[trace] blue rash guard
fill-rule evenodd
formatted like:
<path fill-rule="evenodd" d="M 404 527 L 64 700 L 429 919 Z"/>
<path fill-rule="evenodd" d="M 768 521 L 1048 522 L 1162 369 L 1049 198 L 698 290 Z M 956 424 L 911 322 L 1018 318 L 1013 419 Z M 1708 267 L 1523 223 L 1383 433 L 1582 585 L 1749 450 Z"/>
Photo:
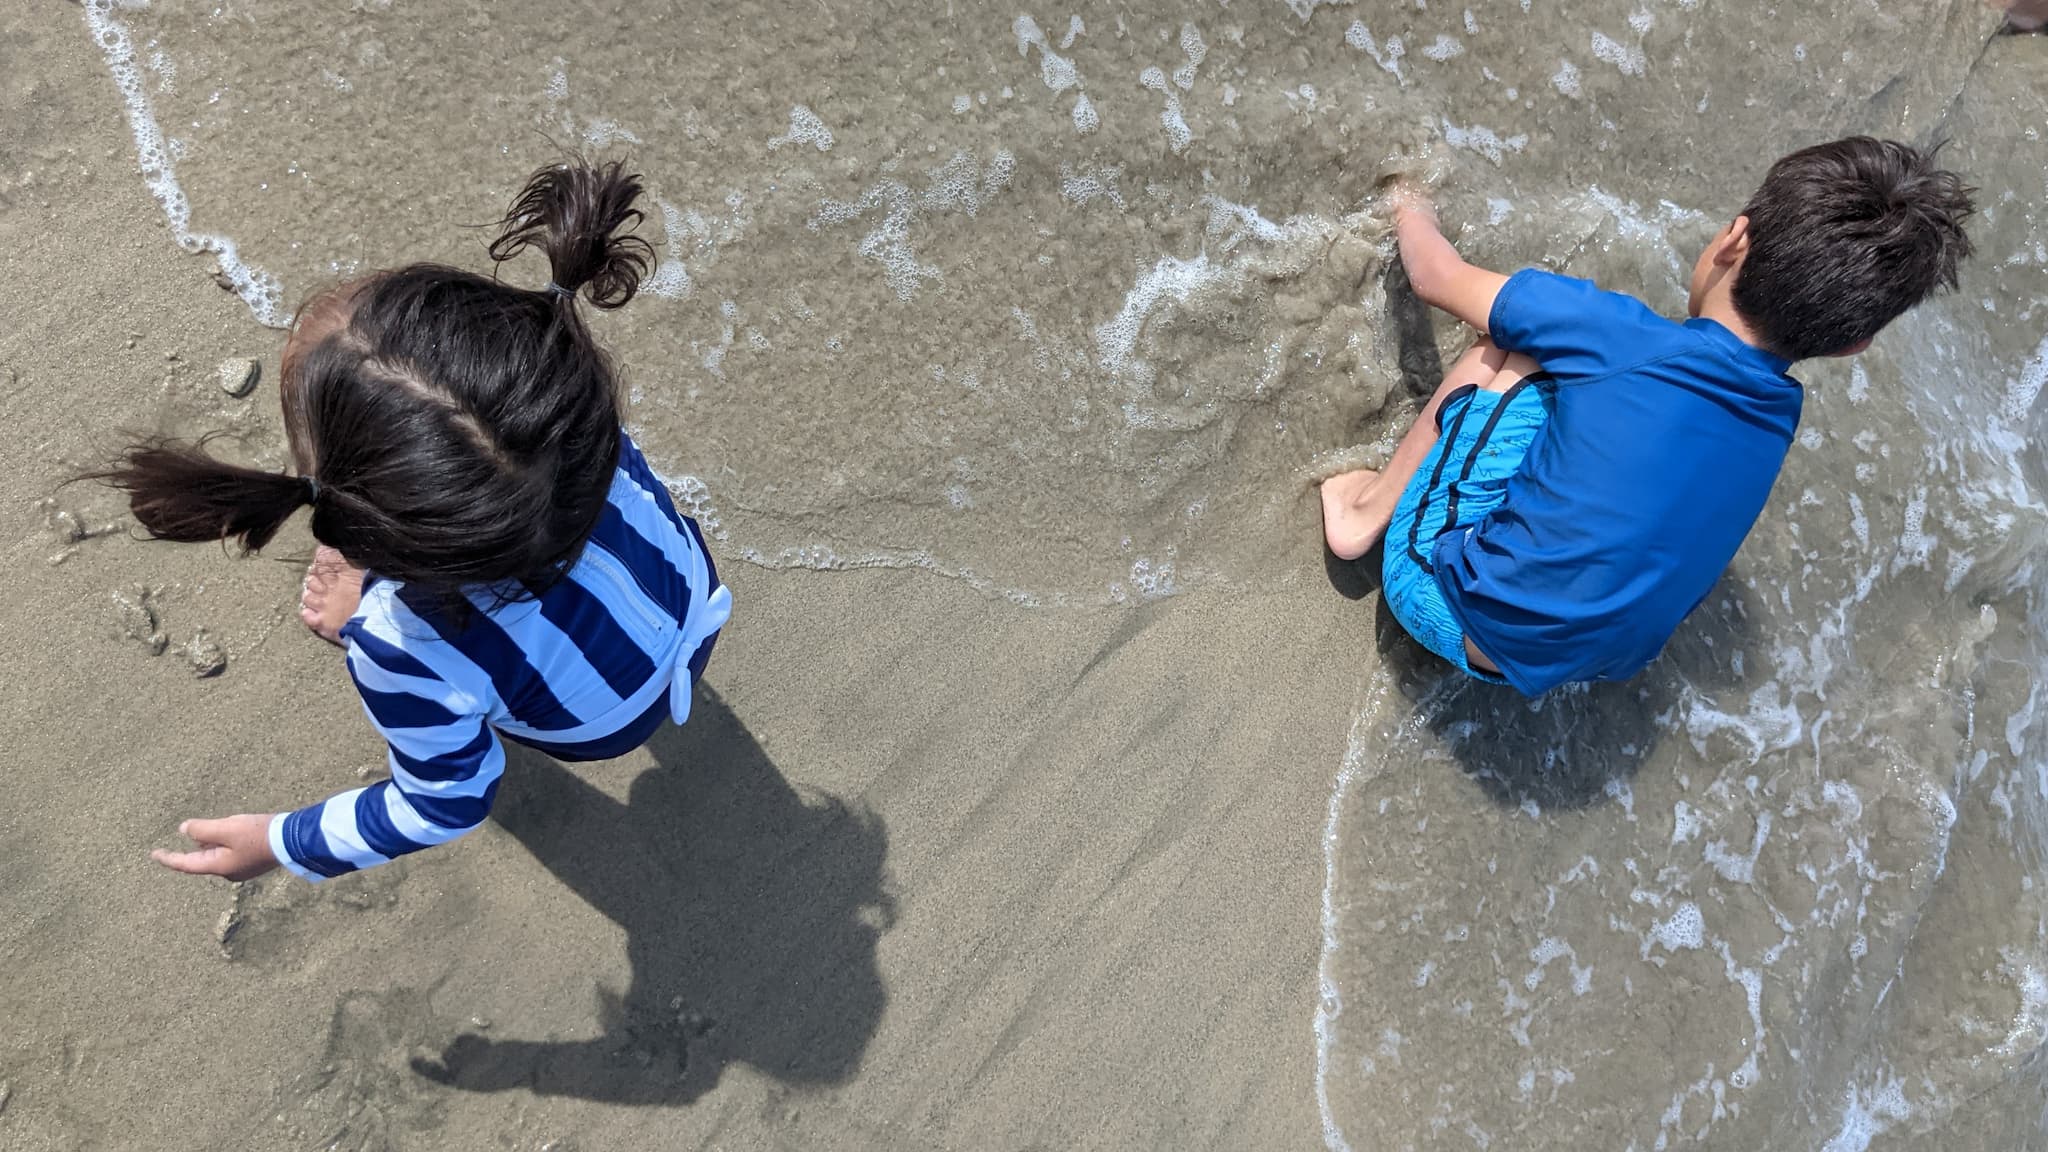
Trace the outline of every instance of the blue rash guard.
<path fill-rule="evenodd" d="M 1630 678 L 1656 657 L 1680 623 L 1710 593 L 1764 507 L 1797 427 L 1804 396 L 1785 359 L 1745 343 L 1713 320 L 1668 321 L 1631 296 L 1601 290 L 1592 282 L 1526 269 L 1512 276 L 1496 297 L 1489 320 L 1490 336 L 1501 348 L 1530 355 L 1551 375 L 1552 415 L 1507 485 L 1501 505 L 1473 526 L 1437 537 L 1432 560 L 1447 603 L 1471 640 L 1519 691 L 1534 696 L 1566 682 Z"/>

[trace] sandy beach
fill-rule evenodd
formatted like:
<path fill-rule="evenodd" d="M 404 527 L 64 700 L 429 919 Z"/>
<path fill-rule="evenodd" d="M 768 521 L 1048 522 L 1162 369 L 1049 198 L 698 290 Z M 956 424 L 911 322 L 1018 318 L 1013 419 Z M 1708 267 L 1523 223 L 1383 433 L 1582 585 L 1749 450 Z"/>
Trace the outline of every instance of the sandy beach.
<path fill-rule="evenodd" d="M 110 6 L 172 148 L 195 232 L 231 236 L 274 293 L 216 252 L 181 250 L 137 165 L 139 130 L 80 6 L 43 0 L 0 14 L 0 527 L 11 593 L 0 600 L 0 1022 L 0 1148 L 25 1149 L 1221 1148 L 2048 1148 L 2044 748 L 2040 392 L 2048 41 L 2003 37 L 1975 3 L 1796 13 L 1768 63 L 1742 54 L 1762 21 L 1615 5 L 1518 21 L 1528 4 L 1445 10 L 1304 3 L 1061 14 L 821 4 L 818 13 L 432 11 L 384 0 L 302 16 L 283 4 Z M 304 522 L 260 556 L 144 542 L 115 493 L 63 482 L 137 431 L 221 432 L 224 452 L 281 467 L 275 308 L 351 272 L 422 258 L 482 267 L 479 222 L 560 145 L 641 160 L 656 194 L 644 231 L 665 260 L 642 299 L 598 326 L 625 369 L 628 423 L 706 526 L 737 607 L 686 725 L 620 761 L 570 768 L 517 752 L 490 824 L 463 842 L 331 883 L 195 881 L 150 863 L 184 817 L 296 807 L 384 772 L 338 654 L 296 622 Z M 1450 130 L 1445 201 L 1474 257 L 1599 274 L 1671 311 L 1675 266 L 1752 185 L 1759 157 L 1830 132 L 1945 130 L 1988 206 L 1965 289 L 1858 360 L 1815 367 L 1804 440 L 1739 566 L 1644 680 L 1530 704 L 1453 683 L 1390 622 L 1372 569 L 1325 559 L 1312 480 L 1385 451 L 1463 334 L 1404 305 L 1380 227 L 1359 212 L 1378 172 Z M 221 366 L 257 360 L 262 377 L 245 398 L 223 391 Z M 1850 68 L 1910 38 L 1916 59 Z"/>
<path fill-rule="evenodd" d="M 1315 1139 L 1309 1011 L 1314 1002 L 1322 809 L 1358 687 L 1356 611 L 1316 570 L 1250 598 L 1140 608 L 1027 612 L 935 574 L 729 569 L 744 616 L 728 633 L 691 725 L 616 763 L 572 774 L 536 755 L 517 758 L 495 823 L 461 846 L 320 889 L 280 874 L 242 887 L 178 877 L 147 860 L 185 812 L 291 804 L 383 769 L 335 651 L 305 633 L 295 615 L 303 531 L 269 558 L 139 543 L 110 493 L 56 485 L 122 428 L 216 422 L 277 443 L 274 381 L 241 404 L 222 396 L 214 367 L 232 355 L 274 360 L 280 341 L 163 236 L 91 46 L 68 9 L 7 20 L 5 275 L 24 289 L 0 306 L 7 423 L 5 536 L 16 592 L 0 615 L 9 679 L 0 729 L 17 798 L 0 810 L 8 923 L 1 1127 L 10 1148 L 1237 1147 Z M 181 650 L 201 628 L 227 651 L 227 671 L 201 680 Z M 145 603 L 170 650 L 128 637 L 117 594 Z M 76 543 L 38 501 L 51 494 L 95 533 Z M 1328 640 L 1276 648 L 1263 641 L 1280 620 Z M 413 1069 L 462 1054 L 451 1085 Z M 1269 685 L 1262 708 L 1246 708 L 1245 684 Z"/>

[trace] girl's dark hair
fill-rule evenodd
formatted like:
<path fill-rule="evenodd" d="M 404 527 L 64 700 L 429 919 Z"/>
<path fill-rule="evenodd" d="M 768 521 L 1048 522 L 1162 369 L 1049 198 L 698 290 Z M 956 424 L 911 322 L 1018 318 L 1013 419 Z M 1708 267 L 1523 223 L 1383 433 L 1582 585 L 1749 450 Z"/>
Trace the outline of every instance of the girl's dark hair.
<path fill-rule="evenodd" d="M 132 511 L 150 536 L 177 541 L 238 540 L 245 550 L 261 549 L 300 505 L 312 505 L 311 534 L 357 565 L 460 607 L 468 590 L 482 589 L 499 598 L 521 598 L 549 585 L 574 563 L 604 508 L 621 445 L 613 370 L 574 307 L 579 291 L 597 308 L 618 308 L 632 299 L 653 258 L 649 244 L 627 232 L 639 222 L 639 180 L 616 163 L 598 167 L 573 162 L 534 173 L 503 219 L 490 255 L 500 263 L 533 246 L 545 253 L 552 273 L 546 290 L 525 290 L 452 267 L 416 263 L 340 288 L 345 325 L 289 358 L 283 384 L 286 424 L 300 476 L 273 473 L 222 463 L 197 444 L 151 439 L 134 444 L 99 479 L 129 492 Z"/>
<path fill-rule="evenodd" d="M 1776 161 L 1742 213 L 1750 219 L 1751 246 L 1731 291 L 1735 306 L 1771 349 L 1793 360 L 1838 353 L 1862 343 L 1939 288 L 1956 288 L 1959 264 L 1972 250 L 1964 225 L 1973 212 L 1972 191 L 1957 174 L 1936 167 L 1939 146 L 1921 151 L 1899 142 L 1859 136 L 1802 149 Z"/>

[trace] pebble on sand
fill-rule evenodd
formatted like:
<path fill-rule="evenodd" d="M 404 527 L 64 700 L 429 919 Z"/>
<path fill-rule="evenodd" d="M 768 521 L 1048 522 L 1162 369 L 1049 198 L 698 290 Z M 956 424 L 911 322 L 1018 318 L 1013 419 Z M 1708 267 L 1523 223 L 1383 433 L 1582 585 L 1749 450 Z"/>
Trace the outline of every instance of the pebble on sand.
<path fill-rule="evenodd" d="M 205 629 L 201 627 L 183 649 L 196 677 L 207 678 L 220 674 L 226 667 L 227 657 L 219 645 L 207 636 Z"/>
<path fill-rule="evenodd" d="M 260 380 L 261 372 L 261 362 L 253 358 L 233 357 L 222 362 L 218 369 L 219 384 L 224 392 L 235 398 L 245 397 L 254 390 Z"/>

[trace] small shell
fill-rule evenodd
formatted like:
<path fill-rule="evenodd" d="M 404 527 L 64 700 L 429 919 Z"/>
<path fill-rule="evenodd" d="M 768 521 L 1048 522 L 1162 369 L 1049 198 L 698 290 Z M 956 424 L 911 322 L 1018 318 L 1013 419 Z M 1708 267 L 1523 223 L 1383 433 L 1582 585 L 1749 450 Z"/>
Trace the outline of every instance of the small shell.
<path fill-rule="evenodd" d="M 221 389 L 231 397 L 240 398 L 247 396 L 255 389 L 261 377 L 261 362 L 252 358 L 234 357 L 222 362 L 218 369 L 218 379 Z"/>

